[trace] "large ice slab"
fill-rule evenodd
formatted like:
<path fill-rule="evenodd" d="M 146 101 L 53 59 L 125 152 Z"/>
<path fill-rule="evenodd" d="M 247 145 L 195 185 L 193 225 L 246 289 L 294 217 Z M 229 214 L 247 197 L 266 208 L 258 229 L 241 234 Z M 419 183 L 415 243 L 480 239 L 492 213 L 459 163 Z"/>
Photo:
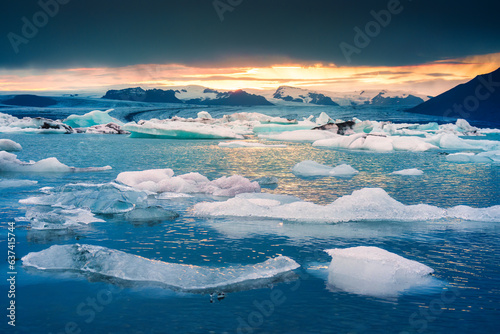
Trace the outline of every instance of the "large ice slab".
<path fill-rule="evenodd" d="M 340 248 L 325 250 L 332 258 L 329 268 L 328 283 L 336 288 L 347 292 L 364 295 L 380 297 L 393 297 L 407 292 L 412 289 L 420 288 L 431 285 L 435 285 L 435 281 L 429 275 L 435 271 L 433 269 L 419 262 L 407 259 L 398 255 L 377 247 L 369 247 L 361 246 L 352 248 L 338 249 Z"/>
<path fill-rule="evenodd" d="M 95 110 L 87 113 L 83 115 L 71 115 L 64 120 L 63 122 L 68 125 L 74 128 L 86 128 L 98 125 L 102 125 L 110 123 L 115 123 L 119 125 L 124 125 L 120 121 L 110 116 L 109 113 L 114 109 L 110 109 L 105 111 Z"/>
<path fill-rule="evenodd" d="M 0 151 L 7 151 L 11 152 L 14 151 L 20 151 L 22 150 L 22 146 L 14 141 L 9 139 L 0 139 Z"/>
<path fill-rule="evenodd" d="M 306 177 L 327 176 L 344 177 L 351 177 L 359 173 L 359 172 L 351 166 L 346 164 L 342 164 L 335 167 L 328 166 L 320 164 L 314 161 L 307 160 L 298 163 L 292 168 L 292 172 L 297 176 Z"/>
<path fill-rule="evenodd" d="M 155 169 L 151 170 L 127 172 L 123 172 L 118 175 L 116 180 L 131 187 L 141 190 L 145 190 L 157 193 L 169 192 L 188 193 L 200 193 L 220 196 L 231 197 L 241 193 L 250 192 L 260 192 L 260 187 L 258 183 L 250 181 L 242 176 L 236 175 L 228 177 L 223 177 L 211 181 L 204 176 L 198 173 L 191 173 L 175 176 L 172 169 Z"/>
<path fill-rule="evenodd" d="M 327 223 L 333 223 L 353 221 L 379 221 L 383 220 L 398 221 L 421 221 L 446 219 L 496 222 L 500 219 L 500 205 L 484 208 L 474 208 L 466 206 L 458 206 L 446 209 L 424 204 L 412 205 L 405 205 L 392 198 L 382 188 L 366 188 L 354 191 L 351 195 L 346 195 L 327 205 L 319 205 L 314 203 L 302 201 L 296 201 L 289 203 L 285 203 L 266 197 L 259 198 L 259 194 L 255 194 L 250 198 L 240 195 L 223 202 L 204 202 L 194 205 L 193 210 L 197 216 L 227 217 L 254 217 L 280 219 L 295 221 Z"/>
<path fill-rule="evenodd" d="M 173 289 L 192 292 L 207 292 L 232 286 L 250 284 L 257 280 L 274 278 L 298 268 L 300 266 L 295 261 L 285 256 L 280 256 L 269 259 L 261 263 L 250 265 L 239 265 L 227 267 L 208 267 L 164 262 L 150 259 L 116 250 L 98 246 L 74 244 L 75 245 L 55 245 L 39 252 L 32 252 L 22 258 L 23 265 L 33 267 L 42 270 L 68 270 L 91 274 L 97 274 L 128 281 L 148 283 L 158 283 Z"/>
<path fill-rule="evenodd" d="M 0 151 L 0 172 L 35 172 L 39 173 L 62 172 L 87 172 L 109 170 L 111 166 L 97 167 L 77 168 L 68 166 L 60 162 L 55 158 L 53 157 L 41 160 L 37 162 L 29 161 L 31 162 L 24 162 L 18 159 L 16 155 L 5 151 Z"/>
<path fill-rule="evenodd" d="M 41 230 L 53 230 L 64 229 L 97 222 L 104 222 L 104 220 L 95 217 L 94 214 L 87 209 L 78 208 L 68 209 L 54 208 L 43 206 L 29 207 L 24 218 L 16 218 L 17 221 L 24 221 L 29 222 L 32 229 Z"/>
<path fill-rule="evenodd" d="M 0 182 L 0 189 L 10 188 L 14 188 L 27 187 L 35 185 L 39 182 L 37 181 L 30 180 L 10 179 L 1 179 Z"/>
<path fill-rule="evenodd" d="M 228 127 L 212 124 L 207 124 L 199 122 L 194 122 L 167 120 L 152 120 L 148 121 L 142 121 L 138 123 L 126 123 L 123 129 L 130 132 L 132 137 L 153 137 L 171 139 L 243 139 L 243 136 L 234 131 Z"/>
<path fill-rule="evenodd" d="M 14 116 L 8 115 L 9 114 L 0 113 L 0 132 L 9 133 L 15 133 L 19 132 L 30 133 L 42 133 L 47 134 L 51 133 L 60 134 L 74 133 L 74 130 L 69 126 L 57 120 L 53 120 L 39 117 L 34 118 L 26 117 L 20 119 Z"/>
<path fill-rule="evenodd" d="M 466 152 L 462 152 L 450 154 L 446 156 L 446 160 L 453 162 L 476 162 L 483 163 L 500 162 L 500 150 L 495 151 L 490 151 L 478 153 Z"/>

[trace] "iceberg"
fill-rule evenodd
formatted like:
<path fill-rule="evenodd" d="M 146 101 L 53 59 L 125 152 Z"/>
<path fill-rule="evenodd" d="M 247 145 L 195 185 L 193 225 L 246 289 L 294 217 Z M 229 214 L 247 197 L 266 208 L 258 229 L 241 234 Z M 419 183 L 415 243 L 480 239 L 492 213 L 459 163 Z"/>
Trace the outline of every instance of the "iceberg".
<path fill-rule="evenodd" d="M 406 169 L 392 172 L 391 174 L 400 175 L 416 176 L 423 175 L 424 173 L 423 171 L 416 168 L 411 168 L 413 169 Z"/>
<path fill-rule="evenodd" d="M 179 217 L 179 214 L 171 210 L 167 210 L 160 206 L 150 206 L 143 208 L 137 208 L 124 214 L 127 221 L 138 222 L 145 222 L 158 221 L 173 220 Z"/>
<path fill-rule="evenodd" d="M 20 151 L 22 150 L 22 146 L 14 141 L 7 139 L 0 139 L 0 151 L 11 151 L 9 152 L 16 151 Z"/>
<path fill-rule="evenodd" d="M 454 134 L 450 133 L 442 133 L 429 137 L 424 140 L 429 143 L 439 147 L 440 148 L 450 150 L 474 150 L 491 151 L 500 150 L 500 141 L 490 140 L 463 139 Z"/>
<path fill-rule="evenodd" d="M 484 162 L 488 163 L 495 162 L 500 162 L 500 150 L 495 151 L 491 151 L 479 153 L 477 154 L 469 152 L 462 152 L 450 154 L 446 156 L 446 160 L 453 162 L 480 162 L 480 163 Z"/>
<path fill-rule="evenodd" d="M 32 229 L 41 230 L 52 230 L 65 229 L 71 227 L 80 226 L 81 224 L 85 225 L 96 222 L 106 222 L 103 220 L 95 217 L 93 213 L 86 209 L 76 208 L 78 209 L 62 209 L 58 208 L 54 209 L 49 207 L 32 207 L 27 210 L 25 217 L 16 219 L 18 221 L 25 221 L 29 222 Z"/>
<path fill-rule="evenodd" d="M 95 110 L 87 113 L 83 115 L 71 115 L 64 120 L 63 123 L 74 128 L 86 128 L 98 125 L 102 125 L 110 123 L 115 123 L 119 125 L 124 125 L 120 121 L 108 115 L 114 109 L 110 109 L 105 111 Z"/>
<path fill-rule="evenodd" d="M 41 270 L 60 270 L 76 271 L 87 274 L 95 274 L 117 279 L 142 283 L 156 283 L 171 289 L 189 292 L 212 292 L 219 289 L 229 290 L 237 288 L 243 289 L 247 286 L 260 280 L 271 279 L 277 279 L 282 275 L 300 267 L 294 260 L 285 256 L 278 256 L 257 264 L 249 265 L 238 265 L 227 267 L 210 267 L 172 263 L 154 260 L 112 249 L 99 246 L 74 244 L 75 245 L 55 245 L 39 252 L 32 252 L 22 258 L 23 265 Z"/>
<path fill-rule="evenodd" d="M 152 137 L 170 139 L 243 139 L 243 136 L 229 128 L 213 124 L 206 124 L 192 121 L 192 122 L 172 120 L 158 120 L 154 119 L 149 121 L 141 121 L 138 123 L 128 123 L 124 125 L 123 129 L 127 131 L 131 132 L 131 137 Z"/>
<path fill-rule="evenodd" d="M 208 194 L 216 196 L 231 197 L 241 193 L 250 192 L 260 192 L 260 187 L 257 182 L 253 182 L 239 175 L 235 175 L 228 177 L 224 177 L 211 181 L 204 176 L 198 173 L 191 173 L 175 176 L 172 169 L 155 169 L 151 170 L 128 172 L 123 172 L 118 175 L 116 179 L 119 182 L 137 189 L 158 193 L 168 192 L 189 193 L 199 193 Z"/>
<path fill-rule="evenodd" d="M 69 184 L 62 187 L 59 191 L 50 193 L 42 196 L 35 196 L 20 200 L 20 204 L 48 206 L 59 208 L 70 209 L 78 208 L 87 209 L 96 214 L 112 214 L 125 213 L 135 209 L 147 200 L 148 193 L 142 191 L 138 191 L 132 188 L 114 183 L 98 184 L 88 184 L 81 183 L 77 184 Z"/>
<path fill-rule="evenodd" d="M 336 136 L 328 139 L 318 140 L 313 143 L 313 146 L 318 147 L 361 150 L 367 150 L 379 152 L 402 151 L 409 151 L 420 152 L 438 148 L 437 146 L 426 141 L 424 138 L 416 137 L 388 136 L 380 133 L 372 133 L 368 134 L 364 133 L 358 133 L 346 136 Z"/>
<path fill-rule="evenodd" d="M 252 182 L 257 182 L 261 187 L 266 186 L 277 186 L 279 181 L 277 177 L 271 176 L 265 176 L 252 180 Z"/>
<path fill-rule="evenodd" d="M 213 119 L 211 115 L 208 112 L 204 111 L 200 111 L 202 112 L 198 112 L 197 117 L 198 119 L 207 120 L 211 120 Z"/>
<path fill-rule="evenodd" d="M 53 120 L 39 117 L 34 118 L 26 117 L 20 119 L 16 117 L 6 114 L 0 113 L 0 132 L 7 133 L 13 133 L 22 132 L 26 133 L 65 134 L 74 133 L 75 131 L 69 126 L 57 120 Z"/>
<path fill-rule="evenodd" d="M 293 174 L 297 176 L 306 177 L 326 176 L 345 177 L 352 177 L 360 172 L 349 165 L 345 164 L 340 165 L 335 167 L 326 166 L 310 160 L 306 160 L 296 164 L 292 169 Z"/>
<path fill-rule="evenodd" d="M 38 173 L 63 172 L 87 172 L 100 171 L 112 169 L 110 166 L 100 167 L 94 167 L 82 168 L 70 167 L 60 162 L 55 158 L 53 157 L 41 160 L 37 162 L 24 162 L 18 159 L 16 155 L 4 151 L 0 151 L 0 172 L 34 172 Z"/>
<path fill-rule="evenodd" d="M 288 146 L 286 145 L 267 145 L 262 143 L 252 142 L 236 141 L 232 141 L 230 142 L 221 142 L 217 145 L 221 147 L 234 148 L 243 148 L 241 147 L 250 148 L 285 148 Z"/>
<path fill-rule="evenodd" d="M 281 141 L 298 142 L 314 142 L 319 140 L 323 140 L 332 138 L 341 137 L 335 133 L 327 131 L 313 130 L 296 130 L 294 131 L 289 131 L 281 133 L 275 134 L 260 134 L 257 136 L 261 139 Z"/>
<path fill-rule="evenodd" d="M 500 220 L 500 205 L 484 208 L 474 208 L 466 206 L 458 206 L 446 209 L 424 204 L 412 205 L 405 205 L 392 198 L 382 188 L 365 188 L 355 191 L 350 195 L 343 196 L 328 205 L 319 205 L 314 203 L 302 201 L 285 202 L 269 196 L 271 194 L 253 194 L 251 198 L 240 195 L 222 202 L 203 202 L 195 204 L 192 209 L 195 215 L 203 217 L 246 217 L 280 219 L 291 221 L 326 223 L 336 223 L 354 221 L 383 221 L 387 220 L 403 222 L 407 221 L 446 220 L 463 220 L 493 222 Z"/>
<path fill-rule="evenodd" d="M 108 124 L 99 125 L 95 125 L 90 127 L 86 129 L 85 133 L 96 134 L 130 134 L 130 132 L 123 130 L 122 130 L 121 126 L 115 123 L 106 123 Z"/>
<path fill-rule="evenodd" d="M 333 258 L 329 266 L 328 283 L 335 288 L 351 293 L 370 296 L 381 297 L 394 297 L 417 288 L 436 286 L 437 281 L 430 276 L 435 270 L 419 262 L 407 259 L 398 255 L 377 247 L 371 247 L 361 246 L 352 248 L 324 250 Z"/>

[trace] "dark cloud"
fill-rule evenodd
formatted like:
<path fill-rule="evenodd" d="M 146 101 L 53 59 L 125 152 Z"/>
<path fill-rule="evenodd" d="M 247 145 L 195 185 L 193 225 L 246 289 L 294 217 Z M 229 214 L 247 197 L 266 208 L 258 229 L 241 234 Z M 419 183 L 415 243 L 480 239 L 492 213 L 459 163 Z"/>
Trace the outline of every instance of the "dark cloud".
<path fill-rule="evenodd" d="M 353 1 L 349 0 L 244 0 L 231 11 L 225 11 L 222 22 L 213 5 L 213 0 L 150 0 L 140 1 L 118 0 L 70 0 L 66 5 L 60 5 L 59 12 L 31 38 L 27 38 L 28 44 L 19 44 L 19 54 L 14 52 L 8 37 L 9 32 L 22 36 L 23 16 L 32 22 L 33 16 L 40 11 L 39 1 L 31 0 L 17 1 L 3 0 L 0 27 L 2 38 L 0 44 L 0 68 L 27 67 L 50 68 L 92 66 L 120 66 L 153 63 L 175 63 L 199 66 L 254 66 L 271 64 L 281 60 L 342 65 L 348 64 L 339 46 L 342 41 L 354 46 L 354 27 L 364 28 L 367 23 L 374 20 L 370 12 L 384 10 L 390 1 L 368 0 Z M 413 65 L 431 61 L 500 51 L 500 21 L 492 0 L 460 1 L 401 0 L 401 13 L 392 16 L 389 24 L 363 48 L 351 55 L 351 65 Z"/>

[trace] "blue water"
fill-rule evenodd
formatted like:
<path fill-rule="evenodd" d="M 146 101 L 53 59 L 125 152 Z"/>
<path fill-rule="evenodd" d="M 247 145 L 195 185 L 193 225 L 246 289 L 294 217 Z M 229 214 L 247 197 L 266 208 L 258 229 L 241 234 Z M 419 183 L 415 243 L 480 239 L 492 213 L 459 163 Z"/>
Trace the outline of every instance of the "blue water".
<path fill-rule="evenodd" d="M 199 198 L 172 201 L 172 209 L 181 214 L 177 220 L 141 224 L 103 216 L 106 222 L 64 231 L 34 231 L 21 222 L 16 223 L 17 258 L 55 245 L 81 243 L 98 245 L 166 262 L 216 266 L 259 263 L 279 254 L 289 256 L 301 265 L 295 280 L 229 293 L 225 299 L 211 303 L 208 295 L 174 292 L 163 287 L 84 276 L 77 273 L 43 272 L 22 267 L 21 261 L 17 261 L 16 312 L 16 328 L 9 327 L 2 313 L 0 332 L 20 333 L 266 333 L 497 333 L 500 328 L 500 223 L 448 222 L 355 222 L 327 225 L 286 222 L 280 227 L 273 221 L 229 218 L 211 219 L 194 217 L 189 209 Z M 367 187 L 381 187 L 403 204 L 422 203 L 445 207 L 462 204 L 474 207 L 486 207 L 500 204 L 499 166 L 492 164 L 460 164 L 447 162 L 444 155 L 435 152 L 413 153 L 409 152 L 377 153 L 317 149 L 308 144 L 290 144 L 284 149 L 230 149 L 217 147 L 218 141 L 196 141 L 143 139 L 107 135 L 41 135 L 11 134 L 1 136 L 14 140 L 24 147 L 17 157 L 25 161 L 53 157 L 70 166 L 82 167 L 111 165 L 113 170 L 89 173 L 39 174 L 5 173 L 0 177 L 35 180 L 39 183 L 33 187 L 2 189 L 0 195 L 1 248 L 7 254 L 7 223 L 25 215 L 25 207 L 18 200 L 40 194 L 38 188 L 49 186 L 56 187 L 75 182 L 99 183 L 112 181 L 119 172 L 155 168 L 172 168 L 178 174 L 198 172 L 210 178 L 239 174 L 251 179 L 272 175 L 279 179 L 279 187 L 262 191 L 279 194 L 290 194 L 315 203 L 326 204 L 355 190 Z M 352 294 L 328 287 L 324 268 L 331 261 L 323 249 L 353 247 L 362 245 L 379 247 L 427 265 L 435 270 L 434 276 L 443 283 L 439 289 L 385 299 Z M 351 179 L 322 178 L 301 180 L 290 172 L 293 165 L 304 160 L 313 160 L 330 165 L 346 162 L 361 172 Z M 397 177 L 389 173 L 405 168 L 419 168 L 426 173 L 419 177 Z M 3 309 L 6 315 L 8 285 L 3 278 L 0 285 Z M 7 274 L 7 263 L 1 262 L 0 271 Z"/>

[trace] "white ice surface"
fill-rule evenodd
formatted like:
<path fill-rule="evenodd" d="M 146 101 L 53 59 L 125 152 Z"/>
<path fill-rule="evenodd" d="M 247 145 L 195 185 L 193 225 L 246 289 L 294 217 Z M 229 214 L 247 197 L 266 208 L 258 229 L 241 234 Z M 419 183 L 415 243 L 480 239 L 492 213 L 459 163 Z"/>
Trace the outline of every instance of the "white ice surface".
<path fill-rule="evenodd" d="M 335 167 L 328 166 L 320 164 L 314 161 L 307 160 L 298 163 L 292 168 L 292 172 L 297 176 L 307 177 L 324 176 L 349 177 L 351 177 L 359 173 L 359 172 L 351 166 L 346 164 L 342 164 Z"/>

